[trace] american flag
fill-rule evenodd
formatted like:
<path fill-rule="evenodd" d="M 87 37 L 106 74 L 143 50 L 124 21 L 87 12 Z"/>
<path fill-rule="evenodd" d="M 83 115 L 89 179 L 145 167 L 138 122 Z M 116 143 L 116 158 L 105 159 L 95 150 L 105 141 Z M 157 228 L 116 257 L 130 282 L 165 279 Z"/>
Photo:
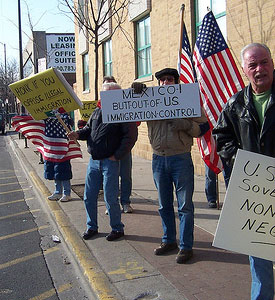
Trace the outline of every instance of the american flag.
<path fill-rule="evenodd" d="M 185 24 L 183 23 L 182 22 L 181 35 L 181 43 L 180 47 L 178 65 L 178 69 L 180 77 L 180 81 L 183 83 L 193 83 L 195 80 L 194 68 L 193 67 L 192 60 L 191 49 L 189 41 L 186 30 Z"/>
<path fill-rule="evenodd" d="M 221 112 L 226 102 L 231 96 L 244 87 L 244 83 L 239 72 L 231 53 L 225 41 L 214 16 L 211 11 L 206 14 L 202 22 L 196 42 L 194 50 L 193 57 L 197 79 L 199 83 L 201 96 L 201 100 L 209 122 L 211 130 L 198 141 L 198 145 L 202 156 L 206 164 L 217 174 L 222 170 L 222 164 L 216 152 L 215 141 L 212 136 L 211 132 L 216 123 Z"/>
<path fill-rule="evenodd" d="M 66 136 L 66 132 L 64 128 L 57 118 L 48 118 L 44 120 L 36 121 L 30 116 L 16 116 L 12 118 L 12 125 L 15 129 L 17 131 L 23 134 L 27 138 L 36 146 L 38 151 L 42 154 L 44 160 L 47 160 L 53 162 L 61 162 L 75 158 L 82 158 L 82 154 L 80 148 L 76 145 L 74 141 L 68 140 Z M 66 125 L 70 125 L 69 117 L 65 113 L 62 118 Z"/>

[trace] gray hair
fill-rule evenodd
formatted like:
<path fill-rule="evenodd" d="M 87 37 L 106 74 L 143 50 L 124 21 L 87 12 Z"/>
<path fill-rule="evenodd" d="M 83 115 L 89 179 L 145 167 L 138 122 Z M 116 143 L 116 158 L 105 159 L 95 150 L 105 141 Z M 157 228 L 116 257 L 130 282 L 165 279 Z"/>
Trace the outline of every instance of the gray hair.
<path fill-rule="evenodd" d="M 102 88 L 103 91 L 118 89 L 121 89 L 121 86 L 118 84 L 114 82 L 109 82 L 107 83 L 103 83 Z"/>
<path fill-rule="evenodd" d="M 243 68 L 244 64 L 244 56 L 248 49 L 249 50 L 251 48 L 256 47 L 265 49 L 269 55 L 272 60 L 272 57 L 270 49 L 265 44 L 259 43 L 252 43 L 247 45 L 241 50 L 241 65 Z"/>

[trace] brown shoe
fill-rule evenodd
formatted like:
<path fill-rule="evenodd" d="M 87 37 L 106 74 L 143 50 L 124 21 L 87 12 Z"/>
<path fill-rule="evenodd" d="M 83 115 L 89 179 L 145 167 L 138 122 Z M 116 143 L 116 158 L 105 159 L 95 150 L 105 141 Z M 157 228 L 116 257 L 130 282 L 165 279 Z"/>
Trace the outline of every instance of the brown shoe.
<path fill-rule="evenodd" d="M 154 249 L 154 254 L 157 255 L 162 255 L 173 250 L 177 249 L 178 247 L 176 242 L 174 243 L 164 243 L 162 242 L 158 248 Z"/>
<path fill-rule="evenodd" d="M 176 262 L 179 264 L 183 264 L 185 263 L 192 258 L 193 254 L 193 250 L 185 250 L 183 249 L 179 251 L 176 257 Z"/>

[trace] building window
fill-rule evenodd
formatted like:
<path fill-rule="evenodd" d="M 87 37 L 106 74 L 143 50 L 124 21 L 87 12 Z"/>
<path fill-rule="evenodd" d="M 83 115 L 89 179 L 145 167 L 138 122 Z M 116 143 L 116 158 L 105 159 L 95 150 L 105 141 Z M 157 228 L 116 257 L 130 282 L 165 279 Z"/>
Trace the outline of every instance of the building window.
<path fill-rule="evenodd" d="M 82 59 L 83 75 L 83 91 L 89 91 L 89 64 L 88 53 L 87 53 L 83 55 L 82 54 Z"/>
<path fill-rule="evenodd" d="M 212 11 L 216 19 L 220 29 L 226 41 L 227 34 L 226 31 L 226 0 L 196 0 L 196 35 L 198 34 L 199 28 L 202 22 L 202 20 L 208 11 L 209 7 Z"/>
<path fill-rule="evenodd" d="M 103 57 L 104 71 L 104 75 L 107 76 L 112 76 L 112 42 L 110 38 L 108 41 L 104 42 L 103 47 Z"/>
<path fill-rule="evenodd" d="M 78 23 L 79 29 L 81 29 L 83 25 L 84 23 L 85 25 L 85 19 L 87 16 L 87 5 L 86 0 L 78 0 L 77 10 L 77 14 L 79 17 Z"/>
<path fill-rule="evenodd" d="M 149 76 L 152 74 L 151 65 L 151 48 L 150 27 L 150 17 L 146 17 L 136 22 L 136 35 L 137 57 L 137 74 L 138 78 Z"/>

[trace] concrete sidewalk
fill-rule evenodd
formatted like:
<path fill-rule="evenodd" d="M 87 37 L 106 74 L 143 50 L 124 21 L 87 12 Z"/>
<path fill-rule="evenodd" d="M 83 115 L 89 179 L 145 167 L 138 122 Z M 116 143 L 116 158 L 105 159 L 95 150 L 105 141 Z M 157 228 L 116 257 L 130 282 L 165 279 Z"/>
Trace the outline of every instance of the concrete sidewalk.
<path fill-rule="evenodd" d="M 79 195 L 72 193 L 73 200 L 65 203 L 53 202 L 59 207 L 54 209 L 46 198 L 46 194 L 52 193 L 54 189 L 54 182 L 44 180 L 43 173 L 43 164 L 39 164 L 39 156 L 34 152 L 35 148 L 29 141 L 26 149 L 24 139 L 18 139 L 18 135 L 10 132 L 8 136 L 17 154 L 26 165 L 36 174 L 38 184 L 34 182 L 55 218 L 58 226 L 62 229 L 63 236 L 76 256 L 93 289 L 95 289 L 98 299 L 123 299 L 132 300 L 136 299 L 189 300 L 244 300 L 250 298 L 250 276 L 248 260 L 246 256 L 218 249 L 211 246 L 219 216 L 220 210 L 208 208 L 204 190 L 204 177 L 195 175 L 195 191 L 194 195 L 195 211 L 195 232 L 194 257 L 186 265 L 180 265 L 175 262 L 176 252 L 163 256 L 155 256 L 152 250 L 160 244 L 162 233 L 161 221 L 158 212 L 157 193 L 153 181 L 151 167 L 151 162 L 137 157 L 133 157 L 133 180 L 132 203 L 134 214 L 122 214 L 122 220 L 125 225 L 125 239 L 112 242 L 106 241 L 105 236 L 110 232 L 109 217 L 105 215 L 105 205 L 100 196 L 98 211 L 99 234 L 94 240 L 82 241 L 81 236 L 86 227 L 86 216 L 83 203 Z M 76 159 L 72 160 L 73 171 L 72 188 L 76 190 L 83 188 L 89 155 L 86 150 L 86 142 L 80 142 L 83 153 L 83 159 Z M 221 205 L 225 194 L 224 184 L 220 183 L 220 199 Z M 57 217 L 62 213 L 64 218 Z M 71 238 L 73 232 L 77 234 Z"/>

